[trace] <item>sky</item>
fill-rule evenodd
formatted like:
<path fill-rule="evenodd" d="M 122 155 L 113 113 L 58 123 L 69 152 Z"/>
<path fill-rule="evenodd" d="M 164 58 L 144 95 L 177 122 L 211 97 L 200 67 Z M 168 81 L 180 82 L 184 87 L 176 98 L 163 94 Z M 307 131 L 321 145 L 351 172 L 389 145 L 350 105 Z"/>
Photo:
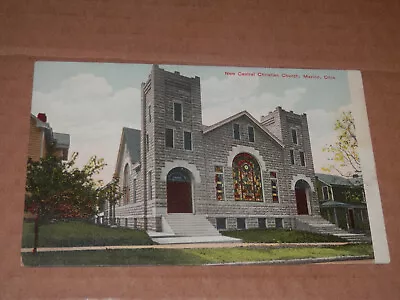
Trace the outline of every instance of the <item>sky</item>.
<path fill-rule="evenodd" d="M 146 81 L 151 69 L 151 65 L 135 64 L 52 62 L 35 62 L 31 113 L 35 115 L 41 112 L 46 113 L 48 121 L 54 132 L 68 133 L 71 137 L 70 156 L 74 151 L 79 153 L 78 165 L 82 166 L 93 155 L 104 158 L 107 165 L 99 177 L 106 182 L 110 180 L 114 171 L 123 126 L 140 129 L 140 87 L 142 82 Z M 183 75 L 192 77 L 199 76 L 201 80 L 201 88 L 203 119 L 203 125 L 211 125 L 243 110 L 247 110 L 257 119 L 280 106 L 286 110 L 291 110 L 298 114 L 307 113 L 315 171 L 322 172 L 321 168 L 329 163 L 329 154 L 321 152 L 324 146 L 334 143 L 337 135 L 333 129 L 335 120 L 339 118 L 342 111 L 351 110 L 351 100 L 346 71 L 255 68 L 187 66 L 175 66 L 159 65 L 169 71 L 178 71 Z M 279 77 L 258 76 L 258 73 L 277 73 Z M 242 76 L 243 73 L 254 73 L 256 76 Z M 304 78 L 304 75 L 315 76 L 312 78 Z M 298 78 L 286 76 L 298 74 Z"/>

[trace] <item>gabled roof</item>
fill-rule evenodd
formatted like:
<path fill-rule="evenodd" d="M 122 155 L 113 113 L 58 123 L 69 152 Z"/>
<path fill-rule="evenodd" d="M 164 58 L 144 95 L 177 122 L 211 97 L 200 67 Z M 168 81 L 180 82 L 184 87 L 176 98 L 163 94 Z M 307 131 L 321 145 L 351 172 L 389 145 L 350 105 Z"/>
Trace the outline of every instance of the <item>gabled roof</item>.
<path fill-rule="evenodd" d="M 54 132 L 53 135 L 54 138 L 56 142 L 56 148 L 59 148 L 68 149 L 70 145 L 70 136 L 69 134 L 59 133 Z"/>
<path fill-rule="evenodd" d="M 317 173 L 315 174 L 318 179 L 319 180 L 328 185 L 334 185 L 347 186 L 352 187 L 361 186 L 363 183 L 362 177 L 352 178 L 346 178 L 341 176 L 329 174 L 321 173 Z"/>
<path fill-rule="evenodd" d="M 346 203 L 335 201 L 329 200 L 331 201 L 326 201 L 321 203 L 320 206 L 323 207 L 329 208 L 330 207 L 336 207 L 353 208 L 361 208 L 366 207 L 366 203 L 351 203 L 353 202 Z"/>
<path fill-rule="evenodd" d="M 243 116 L 245 116 L 249 118 L 257 127 L 263 131 L 272 139 L 278 144 L 282 147 L 284 147 L 283 143 L 267 129 L 261 125 L 261 123 L 256 119 L 248 112 L 244 110 L 234 115 L 212 125 L 204 129 L 203 133 L 206 134 L 220 127 L 237 119 Z"/>
<path fill-rule="evenodd" d="M 119 149 L 118 154 L 116 167 L 115 172 L 117 173 L 118 170 L 120 165 L 121 161 L 120 162 L 123 152 L 125 145 L 126 147 L 128 152 L 131 160 L 131 163 L 134 164 L 140 162 L 140 153 L 141 131 L 137 129 L 135 129 L 124 127 L 122 130 L 121 140 Z"/>

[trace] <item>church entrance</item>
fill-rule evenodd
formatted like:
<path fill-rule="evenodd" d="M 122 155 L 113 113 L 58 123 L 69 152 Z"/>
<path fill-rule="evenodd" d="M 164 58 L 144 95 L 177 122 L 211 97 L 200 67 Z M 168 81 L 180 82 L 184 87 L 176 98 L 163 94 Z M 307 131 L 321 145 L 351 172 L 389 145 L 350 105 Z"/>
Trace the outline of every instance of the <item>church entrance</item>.
<path fill-rule="evenodd" d="M 190 171 L 182 167 L 178 167 L 173 169 L 168 173 L 167 178 L 167 213 L 192 213 L 192 184 L 191 175 Z"/>
<path fill-rule="evenodd" d="M 296 182 L 295 189 L 295 195 L 297 207 L 297 211 L 298 215 L 307 215 L 309 214 L 308 203 L 309 194 L 310 192 L 310 188 L 307 182 L 303 180 L 300 180 Z"/>

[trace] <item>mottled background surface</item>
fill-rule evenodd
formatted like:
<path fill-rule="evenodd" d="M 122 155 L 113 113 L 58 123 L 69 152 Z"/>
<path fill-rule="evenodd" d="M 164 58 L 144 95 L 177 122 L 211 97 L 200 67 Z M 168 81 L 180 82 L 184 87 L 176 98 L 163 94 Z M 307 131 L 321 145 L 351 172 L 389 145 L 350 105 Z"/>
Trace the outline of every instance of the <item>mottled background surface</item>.
<path fill-rule="evenodd" d="M 57 298 L 169 298 L 284 299 L 398 299 L 400 292 L 400 278 L 398 274 L 400 245 L 398 236 L 400 203 L 398 193 L 400 161 L 397 157 L 400 141 L 398 112 L 400 108 L 400 42 L 399 27 L 400 3 L 396 1 L 282 1 L 278 2 L 248 1 L 95 1 L 91 0 L 71 1 L 19 1 L 3 0 L 0 5 L 0 199 L 2 206 L 0 213 L 0 299 Z M 359 264 L 350 265 L 340 264 L 319 265 L 232 267 L 171 267 L 43 268 L 37 269 L 20 267 L 20 243 L 22 223 L 25 173 L 29 125 L 28 118 L 32 93 L 33 64 L 36 59 L 50 60 L 156 63 L 163 64 L 231 65 L 238 66 L 334 69 L 358 69 L 362 71 L 374 151 L 391 256 L 391 263 L 387 265 Z"/>

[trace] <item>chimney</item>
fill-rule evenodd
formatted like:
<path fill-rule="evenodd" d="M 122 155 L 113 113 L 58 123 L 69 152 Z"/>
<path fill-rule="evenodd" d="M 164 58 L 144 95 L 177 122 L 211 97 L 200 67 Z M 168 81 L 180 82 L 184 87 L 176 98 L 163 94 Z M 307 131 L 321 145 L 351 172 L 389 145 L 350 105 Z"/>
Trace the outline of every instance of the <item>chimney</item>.
<path fill-rule="evenodd" d="M 45 123 L 47 122 L 47 117 L 45 113 L 38 113 L 37 118 L 41 121 Z"/>

